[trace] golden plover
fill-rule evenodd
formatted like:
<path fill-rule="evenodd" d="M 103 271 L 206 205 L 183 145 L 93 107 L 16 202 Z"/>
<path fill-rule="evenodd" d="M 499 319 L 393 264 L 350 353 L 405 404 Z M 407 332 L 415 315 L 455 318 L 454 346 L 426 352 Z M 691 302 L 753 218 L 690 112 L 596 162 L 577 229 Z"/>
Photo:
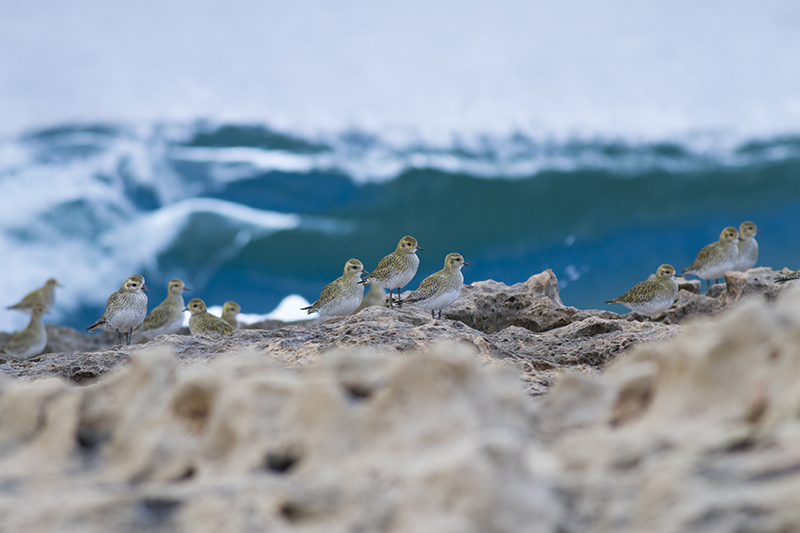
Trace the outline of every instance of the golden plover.
<path fill-rule="evenodd" d="M 189 327 L 190 331 L 193 336 L 214 332 L 223 335 L 231 334 L 234 330 L 233 326 L 226 322 L 221 318 L 209 313 L 203 300 L 199 298 L 194 298 L 189 303 L 185 310 L 191 311 L 191 316 L 189 320 Z"/>
<path fill-rule="evenodd" d="M 421 282 L 420 286 L 407 297 L 406 302 L 413 303 L 419 307 L 431 311 L 432 318 L 436 318 L 435 313 L 438 309 L 438 318 L 442 319 L 442 310 L 454 303 L 460 295 L 463 284 L 463 276 L 461 270 L 463 266 L 470 266 L 459 253 L 451 253 L 446 256 L 443 269 L 427 277 Z"/>
<path fill-rule="evenodd" d="M 718 241 L 706 246 L 701 249 L 693 263 L 682 271 L 682 275 L 694 275 L 707 280 L 709 287 L 711 278 L 717 280 L 732 269 L 738 257 L 738 249 L 737 244 L 739 237 L 737 230 L 732 227 L 727 227 L 722 232 Z"/>
<path fill-rule="evenodd" d="M 55 287 L 61 286 L 55 278 L 52 278 L 47 280 L 44 286 L 31 292 L 24 297 L 21 301 L 14 305 L 7 307 L 7 309 L 12 309 L 22 311 L 30 314 L 35 304 L 40 303 L 44 304 L 46 311 L 52 310 L 55 300 Z"/>
<path fill-rule="evenodd" d="M 104 314 L 93 324 L 85 330 L 92 332 L 101 329 L 109 331 L 115 331 L 117 335 L 117 345 L 121 344 L 121 336 L 124 332 L 126 339 L 126 344 L 130 344 L 132 330 L 143 322 L 147 314 L 147 296 L 142 292 L 148 290 L 143 276 L 135 274 L 125 280 L 119 290 L 108 297 Z"/>
<path fill-rule="evenodd" d="M 330 283 L 323 289 L 318 300 L 310 306 L 302 308 L 310 313 L 317 312 L 325 316 L 347 316 L 354 312 L 361 304 L 364 293 L 364 285 L 360 283 L 362 274 L 366 274 L 362 263 L 357 259 L 349 259 L 344 267 L 343 275 Z"/>
<path fill-rule="evenodd" d="M 47 343 L 47 336 L 45 327 L 42 320 L 42 316 L 46 311 L 46 306 L 42 303 L 37 303 L 33 305 L 31 312 L 31 320 L 26 328 L 13 334 L 12 336 L 2 348 L 7 354 L 20 359 L 26 359 L 41 354 L 44 350 Z"/>
<path fill-rule="evenodd" d="M 400 295 L 400 290 L 412 280 L 416 274 L 420 261 L 415 252 L 423 249 L 418 246 L 416 238 L 409 236 L 405 236 L 399 242 L 395 251 L 381 259 L 376 267 L 361 283 L 365 285 L 374 284 L 389 290 L 389 306 L 393 308 L 392 290 L 397 289 L 398 298 L 397 302 L 399 306 L 403 304 Z"/>
<path fill-rule="evenodd" d="M 181 279 L 176 278 L 171 280 L 168 285 L 168 294 L 165 300 L 150 312 L 141 325 L 136 328 L 134 332 L 139 333 L 150 339 L 163 334 L 174 334 L 182 327 L 184 318 L 183 314 L 185 306 L 183 292 L 189 290 Z"/>
<path fill-rule="evenodd" d="M 658 269 L 655 277 L 638 283 L 624 295 L 604 302 L 608 304 L 622 304 L 638 314 L 653 317 L 670 308 L 678 294 L 678 285 L 675 279 L 675 269 L 671 265 L 663 264 Z"/>

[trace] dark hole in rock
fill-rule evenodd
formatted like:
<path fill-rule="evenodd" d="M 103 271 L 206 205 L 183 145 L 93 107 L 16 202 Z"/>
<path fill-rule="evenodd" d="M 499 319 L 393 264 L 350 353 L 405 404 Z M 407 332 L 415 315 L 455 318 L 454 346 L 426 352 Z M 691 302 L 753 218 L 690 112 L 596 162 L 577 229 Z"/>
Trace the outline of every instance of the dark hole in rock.
<path fill-rule="evenodd" d="M 76 440 L 82 452 L 92 452 L 101 444 L 108 440 L 109 436 L 108 432 L 99 429 L 91 426 L 79 426 L 76 435 Z"/>
<path fill-rule="evenodd" d="M 181 500 L 166 498 L 145 498 L 140 501 L 136 513 L 136 521 L 140 524 L 149 527 L 154 527 L 164 524 L 171 516 L 183 503 Z"/>
<path fill-rule="evenodd" d="M 282 451 L 266 453 L 265 464 L 266 469 L 271 471 L 282 474 L 288 473 L 297 464 L 301 457 L 301 453 L 295 447 L 291 447 Z"/>
<path fill-rule="evenodd" d="M 363 400 L 368 398 L 372 395 L 373 391 L 371 387 L 364 383 L 359 383 L 343 383 L 343 387 L 351 398 L 358 400 Z"/>
<path fill-rule="evenodd" d="M 182 474 L 175 479 L 175 481 L 186 481 L 193 478 L 196 473 L 195 467 L 190 465 L 185 470 Z"/>
<path fill-rule="evenodd" d="M 282 504 L 280 508 L 280 513 L 284 518 L 290 522 L 297 522 L 307 517 L 311 514 L 309 509 L 299 502 L 287 501 Z"/>
<path fill-rule="evenodd" d="M 74 369 L 72 373 L 69 377 L 69 379 L 78 384 L 88 384 L 93 382 L 97 380 L 99 376 L 95 373 L 90 371 L 82 371 L 78 369 Z"/>
<path fill-rule="evenodd" d="M 204 429 L 212 410 L 215 394 L 214 390 L 201 384 L 189 384 L 182 388 L 182 389 L 174 400 L 173 407 L 175 414 L 187 422 L 192 430 L 196 432 L 202 432 Z"/>
<path fill-rule="evenodd" d="M 751 450 L 757 446 L 758 442 L 756 438 L 751 435 L 731 443 L 724 450 L 730 453 L 734 453 L 745 452 Z"/>

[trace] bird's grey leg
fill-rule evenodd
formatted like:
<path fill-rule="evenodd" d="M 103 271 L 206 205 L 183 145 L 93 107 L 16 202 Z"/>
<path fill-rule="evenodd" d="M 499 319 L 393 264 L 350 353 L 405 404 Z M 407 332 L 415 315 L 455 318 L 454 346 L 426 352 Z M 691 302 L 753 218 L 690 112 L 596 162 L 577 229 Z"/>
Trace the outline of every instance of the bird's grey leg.
<path fill-rule="evenodd" d="M 116 329 L 115 332 L 116 330 L 117 345 L 121 345 L 122 344 L 121 339 L 121 334 L 120 330 Z"/>
<path fill-rule="evenodd" d="M 402 306 L 402 302 L 400 294 L 401 288 L 398 287 L 397 289 L 398 301 L 398 306 L 400 307 Z"/>

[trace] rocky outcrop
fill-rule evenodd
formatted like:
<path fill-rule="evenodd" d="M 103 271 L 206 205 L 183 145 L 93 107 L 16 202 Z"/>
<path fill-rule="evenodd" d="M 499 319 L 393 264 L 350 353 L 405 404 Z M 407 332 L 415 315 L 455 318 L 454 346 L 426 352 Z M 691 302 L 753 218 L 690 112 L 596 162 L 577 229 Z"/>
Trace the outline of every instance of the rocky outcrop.
<path fill-rule="evenodd" d="M 240 329 L 229 336 L 204 335 L 196 337 L 177 335 L 160 336 L 146 344 L 118 347 L 97 352 L 73 354 L 46 354 L 27 361 L 9 361 L 0 365 L 0 370 L 19 378 L 30 379 L 51 376 L 60 376 L 79 383 L 98 377 L 128 360 L 132 355 L 152 347 L 167 347 L 183 363 L 206 362 L 218 356 L 248 350 L 260 353 L 266 358 L 287 368 L 303 366 L 324 358 L 327 353 L 337 349 L 365 349 L 393 354 L 425 351 L 436 344 L 447 341 L 464 344 L 485 363 L 496 365 L 508 365 L 521 370 L 531 394 L 542 394 L 557 373 L 567 368 L 579 368 L 588 372 L 593 372 L 628 347 L 641 342 L 667 339 L 677 332 L 677 326 L 607 319 L 591 316 L 546 333 L 535 333 L 519 326 L 510 326 L 497 333 L 484 333 L 454 320 L 432 320 L 426 312 L 407 306 L 399 310 L 373 306 L 351 317 L 333 318 L 314 327 L 290 326 L 275 330 Z"/>
<path fill-rule="evenodd" d="M 455 321 L 431 321 L 423 311 L 374 308 L 312 328 L 292 327 L 271 332 L 241 331 L 230 337 L 158 337 L 154 342 L 115 353 L 128 361 L 94 383 L 82 387 L 57 379 L 0 379 L 0 531 L 303 531 L 616 532 L 794 531 L 800 528 L 800 420 L 797 415 L 800 404 L 800 289 L 789 289 L 772 303 L 761 297 L 746 299 L 724 313 L 680 326 L 590 316 L 543 334 L 512 325 L 497 333 L 484 333 Z M 562 371 L 547 394 L 531 400 L 514 369 L 494 351 L 499 345 L 534 357 L 545 346 L 534 342 L 548 337 L 553 350 L 572 341 L 625 333 L 653 334 L 669 332 L 664 342 L 642 342 L 605 365 L 604 373 Z"/>
<path fill-rule="evenodd" d="M 245 349 L 258 351 L 287 368 L 317 361 L 324 353 L 337 348 L 366 348 L 394 353 L 422 350 L 440 341 L 462 342 L 470 345 L 485 363 L 518 366 L 532 396 L 543 393 L 556 375 L 569 367 L 592 373 L 626 349 L 638 343 L 665 340 L 677 334 L 679 324 L 694 317 L 718 314 L 744 298 L 759 294 L 771 302 L 786 288 L 773 280 L 780 275 L 767 268 L 758 268 L 743 273 L 731 272 L 726 275 L 726 284 L 714 285 L 707 294 L 701 294 L 698 280 L 680 280 L 678 297 L 673 308 L 654 321 L 633 314 L 619 315 L 609 311 L 581 310 L 563 305 L 559 296 L 557 279 L 551 270 L 535 275 L 525 282 L 509 286 L 492 280 L 466 285 L 458 301 L 444 312 L 446 320 L 432 321 L 429 316 L 410 305 L 396 310 L 378 306 L 367 307 L 353 316 L 322 321 L 306 321 L 292 325 L 272 320 L 234 333 L 231 337 L 192 337 L 181 335 L 160 337 L 147 344 L 112 348 L 113 334 L 84 335 L 68 328 L 48 327 L 48 353 L 28 361 L 0 360 L 0 372 L 21 379 L 61 376 L 77 383 L 88 383 L 127 361 L 130 355 L 147 346 L 168 346 L 183 362 L 204 361 L 216 356 Z"/>
<path fill-rule="evenodd" d="M 555 477 L 571 513 L 565 531 L 615 531 L 622 532 L 789 531 L 800 530 L 800 420 L 797 416 L 800 397 L 800 289 L 792 289 L 771 304 L 761 297 L 746 301 L 713 319 L 700 320 L 688 325 L 669 342 L 640 345 L 609 365 L 602 376 L 591 380 L 577 373 L 560 380 L 537 406 L 537 430 L 560 466 Z"/>
<path fill-rule="evenodd" d="M 488 333 L 496 333 L 510 326 L 520 327 L 535 332 L 546 332 L 594 316 L 606 319 L 618 318 L 617 314 L 606 311 L 582 311 L 575 308 L 564 306 L 559 296 L 558 281 L 553 271 L 549 270 L 533 276 L 525 282 L 510 286 L 491 280 L 473 283 L 464 287 L 458 301 L 442 313 L 449 318 L 460 321 L 478 330 Z"/>

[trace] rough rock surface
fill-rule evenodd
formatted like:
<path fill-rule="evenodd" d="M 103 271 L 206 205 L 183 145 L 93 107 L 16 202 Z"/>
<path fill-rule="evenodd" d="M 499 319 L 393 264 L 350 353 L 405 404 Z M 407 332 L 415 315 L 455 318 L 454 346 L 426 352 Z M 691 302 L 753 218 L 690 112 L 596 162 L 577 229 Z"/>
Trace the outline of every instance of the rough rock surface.
<path fill-rule="evenodd" d="M 677 332 L 678 326 L 619 320 L 611 320 L 590 316 L 548 333 L 535 333 L 521 327 L 511 326 L 497 333 L 486 334 L 453 320 L 431 320 L 427 313 L 407 306 L 398 311 L 375 306 L 349 317 L 333 318 L 314 327 L 290 326 L 275 330 L 238 330 L 229 336 L 205 335 L 196 337 L 177 335 L 160 336 L 146 344 L 116 347 L 102 351 L 78 354 L 46 354 L 27 361 L 10 361 L 0 365 L 0 371 L 18 378 L 32 379 L 56 375 L 80 383 L 96 378 L 128 360 L 131 355 L 156 346 L 167 346 L 183 363 L 206 362 L 221 354 L 252 350 L 287 368 L 302 366 L 321 359 L 330 351 L 343 348 L 369 349 L 392 353 L 424 351 L 436 343 L 446 341 L 463 343 L 486 363 L 511 365 L 521 370 L 532 394 L 542 394 L 557 373 L 567 368 L 576 368 L 592 372 L 632 344 L 669 338 Z"/>
<path fill-rule="evenodd" d="M 670 532 L 743 531 L 800 531 L 800 379 L 800 287 L 785 292 L 773 305 L 760 297 L 751 299 L 714 318 L 693 322 L 667 343 L 639 345 L 609 365 L 602 377 L 591 380 L 577 373 L 560 380 L 537 406 L 537 433 L 556 458 L 553 478 L 571 511 L 562 531 Z"/>
<path fill-rule="evenodd" d="M 785 291 L 773 303 L 762 297 L 749 298 L 723 313 L 679 327 L 591 316 L 542 334 L 512 326 L 494 335 L 430 320 L 422 312 L 406 309 L 397 314 L 378 307 L 313 328 L 285 328 L 273 332 L 241 331 L 227 338 L 165 336 L 121 354 L 128 361 L 95 383 L 80 386 L 58 379 L 0 379 L 0 531 L 128 531 L 481 532 L 632 532 L 800 531 L 800 287 Z M 641 343 L 609 363 L 603 373 L 564 372 L 546 395 L 530 400 L 512 368 L 498 363 L 490 346 L 561 335 L 562 342 L 624 332 L 625 325 L 671 332 L 665 342 Z M 429 345 L 428 333 L 453 327 L 463 337 Z M 472 334 L 488 343 L 478 347 Z"/>
<path fill-rule="evenodd" d="M 559 504 L 553 489 L 532 477 L 528 457 L 533 430 L 520 386 L 512 372 L 491 371 L 457 348 L 424 356 L 397 357 L 331 354 L 320 364 L 294 373 L 265 362 L 259 355 L 243 353 L 198 366 L 180 368 L 166 347 L 141 350 L 121 370 L 93 385 L 78 388 L 50 378 L 29 383 L 4 381 L 0 390 L 0 528 L 4 531 L 322 531 L 553 531 L 559 517 Z"/>
<path fill-rule="evenodd" d="M 618 318 L 617 314 L 607 311 L 582 311 L 575 308 L 564 306 L 559 296 L 558 281 L 553 271 L 548 269 L 524 282 L 510 286 L 491 280 L 478 282 L 465 286 L 457 302 L 443 312 L 449 318 L 461 321 L 474 328 L 487 333 L 496 333 L 510 326 L 521 327 L 534 332 L 542 332 L 552 330 L 595 315 L 605 319 Z"/>
<path fill-rule="evenodd" d="M 66 328 L 48 326 L 48 353 L 28 361 L 4 360 L 0 353 L 0 373 L 23 379 L 58 375 L 79 383 L 89 382 L 121 364 L 144 346 L 168 345 L 182 361 L 206 360 L 219 354 L 245 349 L 260 350 L 284 366 L 297 366 L 317 360 L 321 354 L 334 348 L 363 347 L 395 352 L 422 349 L 444 339 L 472 344 L 484 361 L 493 364 L 517 364 L 533 395 L 543 393 L 556 374 L 567 368 L 576 368 L 592 373 L 624 350 L 637 343 L 664 340 L 676 334 L 679 324 L 693 317 L 717 314 L 749 295 L 762 294 L 771 302 L 786 287 L 773 282 L 780 274 L 765 267 L 742 272 L 727 273 L 726 284 L 714 285 L 709 292 L 717 297 L 701 294 L 698 280 L 679 280 L 681 288 L 675 306 L 653 322 L 636 314 L 619 315 L 610 311 L 584 310 L 564 306 L 560 299 L 556 276 L 549 270 L 533 276 L 525 282 L 510 286 L 490 280 L 466 286 L 457 302 L 443 313 L 447 320 L 432 321 L 427 314 L 409 305 L 392 310 L 377 306 L 369 307 L 352 316 L 324 321 L 306 321 L 290 325 L 277 321 L 268 321 L 237 332 L 230 338 L 205 337 L 195 338 L 179 335 L 159 337 L 147 344 L 128 347 L 113 347 L 113 334 L 85 335 Z"/>

